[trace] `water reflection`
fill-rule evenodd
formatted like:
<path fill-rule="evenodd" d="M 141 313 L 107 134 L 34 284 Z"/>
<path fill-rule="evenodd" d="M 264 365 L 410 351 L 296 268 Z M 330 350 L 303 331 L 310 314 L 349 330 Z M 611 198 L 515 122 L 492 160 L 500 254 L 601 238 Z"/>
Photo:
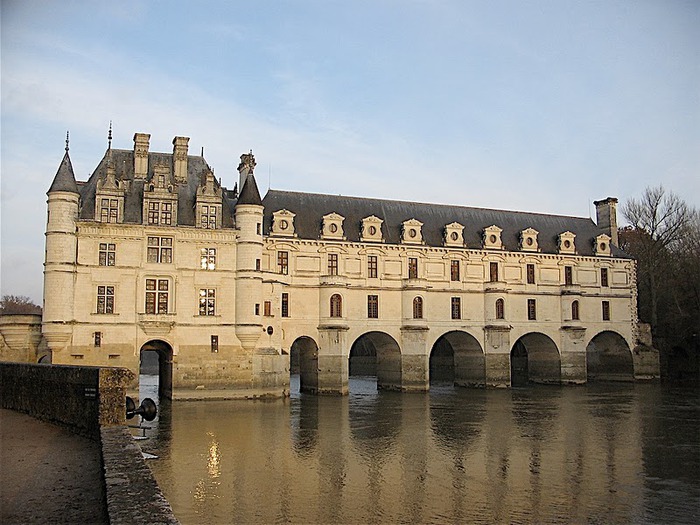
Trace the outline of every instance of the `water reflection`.
<path fill-rule="evenodd" d="M 144 445 L 162 458 L 149 464 L 181 523 L 305 523 L 586 522 L 623 523 L 695 522 L 700 496 L 700 402 L 696 391 L 672 393 L 657 385 L 621 385 L 572 388 L 540 387 L 506 390 L 456 389 L 448 385 L 433 385 L 429 394 L 402 394 L 377 390 L 372 379 L 352 377 L 349 397 L 317 397 L 296 393 L 291 399 L 266 402 L 183 402 L 163 411 L 155 437 Z"/>

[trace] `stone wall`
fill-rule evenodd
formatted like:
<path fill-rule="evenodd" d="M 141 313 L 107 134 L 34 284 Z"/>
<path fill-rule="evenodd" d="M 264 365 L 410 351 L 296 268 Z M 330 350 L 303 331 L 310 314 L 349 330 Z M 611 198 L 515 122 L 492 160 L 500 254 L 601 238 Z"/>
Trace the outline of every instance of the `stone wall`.
<path fill-rule="evenodd" d="M 132 372 L 121 368 L 109 368 L 9 363 L 0 363 L 0 397 L 2 407 L 26 413 L 41 420 L 70 427 L 75 432 L 99 441 L 100 426 L 125 425 L 125 386 L 132 378 Z"/>
<path fill-rule="evenodd" d="M 13 363 L 0 363 L 0 405 L 4 408 L 26 413 L 38 419 L 68 427 L 75 432 L 95 440 L 101 444 L 101 460 L 103 467 L 105 497 L 110 524 L 146 524 L 157 523 L 178 524 L 169 504 L 161 492 L 137 445 L 125 424 L 125 409 L 126 387 L 133 378 L 133 373 L 126 369 Z"/>

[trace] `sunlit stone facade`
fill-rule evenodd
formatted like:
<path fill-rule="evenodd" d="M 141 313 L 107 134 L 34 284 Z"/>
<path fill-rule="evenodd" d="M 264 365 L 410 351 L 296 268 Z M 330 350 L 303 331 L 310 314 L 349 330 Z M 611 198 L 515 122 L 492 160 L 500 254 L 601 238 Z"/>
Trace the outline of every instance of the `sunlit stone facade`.
<path fill-rule="evenodd" d="M 632 379 L 658 377 L 658 355 L 637 342 L 635 262 L 616 247 L 615 198 L 597 202 L 599 224 L 584 218 L 270 190 L 261 200 L 255 179 L 253 153 L 241 155 L 238 184 L 232 191 L 221 185 L 202 156 L 188 155 L 188 138 L 175 137 L 172 153 L 149 152 L 149 134 L 136 133 L 133 151 L 109 148 L 87 182 L 76 182 L 68 151 L 49 190 L 42 333 L 53 363 L 128 367 L 138 373 L 142 350 L 158 351 L 163 394 L 182 398 L 279 396 L 288 394 L 290 367 L 299 369 L 302 390 L 320 393 L 346 394 L 352 362 L 367 364 L 382 388 L 424 392 L 435 377 L 466 386 L 508 386 L 523 381 L 550 383 L 582 383 L 594 378 Z"/>

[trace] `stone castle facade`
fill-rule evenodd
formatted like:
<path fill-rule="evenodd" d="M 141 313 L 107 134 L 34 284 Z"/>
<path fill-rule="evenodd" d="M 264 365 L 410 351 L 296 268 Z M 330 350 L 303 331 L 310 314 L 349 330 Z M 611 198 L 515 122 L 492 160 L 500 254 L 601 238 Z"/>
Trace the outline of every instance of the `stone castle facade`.
<path fill-rule="evenodd" d="M 352 367 L 369 366 L 380 388 L 426 391 L 432 379 L 443 378 L 465 386 L 510 386 L 520 382 L 581 383 L 600 378 L 633 379 L 658 377 L 658 354 L 637 344 L 635 261 L 617 247 L 616 198 L 596 202 L 598 223 L 585 218 L 271 190 L 261 199 L 254 174 L 255 162 L 252 152 L 241 156 L 238 185 L 231 191 L 218 181 L 203 156 L 189 155 L 187 137 L 175 137 L 171 154 L 149 151 L 150 135 L 137 133 L 131 150 L 109 148 L 87 181 L 76 182 L 68 147 L 49 190 L 42 330 L 44 343 L 53 363 L 127 367 L 138 374 L 143 350 L 158 352 L 162 394 L 176 398 L 284 396 L 289 393 L 290 367 L 299 368 L 301 389 L 308 392 L 346 394 Z"/>

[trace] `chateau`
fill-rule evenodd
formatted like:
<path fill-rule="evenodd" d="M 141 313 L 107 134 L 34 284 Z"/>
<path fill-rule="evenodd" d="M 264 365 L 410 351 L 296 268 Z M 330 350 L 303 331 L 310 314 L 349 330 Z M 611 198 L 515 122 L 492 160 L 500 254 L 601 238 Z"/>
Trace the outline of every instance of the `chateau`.
<path fill-rule="evenodd" d="M 76 181 L 68 148 L 48 192 L 42 333 L 47 356 L 52 363 L 127 367 L 138 374 L 143 351 L 158 352 L 162 395 L 177 398 L 285 396 L 290 392 L 290 368 L 299 373 L 303 392 L 347 394 L 349 374 L 360 371 L 376 374 L 378 387 L 408 391 L 426 391 L 434 379 L 446 379 L 460 386 L 510 387 L 524 382 L 581 383 L 597 379 L 629 380 L 658 377 L 658 354 L 640 342 L 636 311 L 635 261 L 617 247 L 616 198 L 597 201 L 597 224 L 587 218 L 271 190 L 261 199 L 254 173 L 253 152 L 241 155 L 238 182 L 232 190 L 222 186 L 203 157 L 189 154 L 187 137 L 175 137 L 171 154 L 149 151 L 150 134 L 135 133 L 133 150 L 113 149 L 111 145 L 87 181 Z"/>

